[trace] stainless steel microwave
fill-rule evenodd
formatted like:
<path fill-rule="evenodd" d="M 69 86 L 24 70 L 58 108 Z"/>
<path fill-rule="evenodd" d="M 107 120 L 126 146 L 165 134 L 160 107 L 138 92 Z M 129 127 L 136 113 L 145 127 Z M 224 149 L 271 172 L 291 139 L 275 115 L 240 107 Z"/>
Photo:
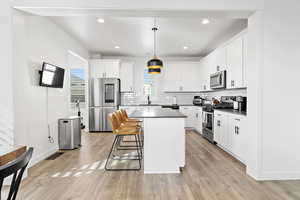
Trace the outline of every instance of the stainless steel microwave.
<path fill-rule="evenodd" d="M 226 70 L 222 71 L 220 71 L 210 75 L 210 88 L 213 89 L 226 88 Z"/>

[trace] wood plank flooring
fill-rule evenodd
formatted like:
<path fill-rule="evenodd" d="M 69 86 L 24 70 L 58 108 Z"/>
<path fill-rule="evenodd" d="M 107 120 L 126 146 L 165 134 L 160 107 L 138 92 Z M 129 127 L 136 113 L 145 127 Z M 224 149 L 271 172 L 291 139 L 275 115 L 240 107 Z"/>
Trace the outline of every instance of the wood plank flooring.
<path fill-rule="evenodd" d="M 215 146 L 209 143 L 196 133 L 189 131 L 187 133 L 186 167 L 181 174 L 159 175 L 144 175 L 143 171 L 135 172 L 131 171 L 117 172 L 108 172 L 104 170 L 104 164 L 110 147 L 113 140 L 113 135 L 109 133 L 87 133 L 83 134 L 83 145 L 80 150 L 68 151 L 61 156 L 54 160 L 46 160 L 33 167 L 29 171 L 29 177 L 22 183 L 18 199 L 27 200 L 128 200 L 168 200 L 166 199 L 179 200 L 293 200 L 300 199 L 300 181 L 274 181 L 258 182 L 246 175 L 244 166 L 226 153 Z"/>

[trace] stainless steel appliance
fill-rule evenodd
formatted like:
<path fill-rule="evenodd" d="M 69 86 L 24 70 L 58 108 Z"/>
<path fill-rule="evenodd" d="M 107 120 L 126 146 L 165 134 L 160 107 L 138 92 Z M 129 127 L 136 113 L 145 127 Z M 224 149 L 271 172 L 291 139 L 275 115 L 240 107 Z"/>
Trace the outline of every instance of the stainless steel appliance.
<path fill-rule="evenodd" d="M 220 71 L 210 75 L 210 88 L 215 89 L 226 88 L 226 70 L 222 71 Z"/>
<path fill-rule="evenodd" d="M 193 103 L 195 105 L 202 106 L 204 103 L 205 99 L 199 96 L 194 96 Z"/>
<path fill-rule="evenodd" d="M 77 116 L 72 117 L 59 119 L 58 124 L 59 122 L 59 135 L 58 137 L 59 149 L 72 149 L 79 148 L 81 145 L 81 118 Z"/>
<path fill-rule="evenodd" d="M 97 78 L 90 81 L 90 96 L 89 94 L 90 99 L 89 106 L 89 131 L 94 132 L 108 131 L 112 131 L 111 125 L 108 121 L 108 115 L 113 112 L 117 110 L 120 103 L 121 94 L 120 91 L 120 79 L 114 78 Z"/>
<path fill-rule="evenodd" d="M 238 110 L 241 112 L 246 112 L 247 108 L 247 97 L 239 96 L 238 97 L 237 95 L 236 100 L 238 103 Z"/>
<path fill-rule="evenodd" d="M 214 143 L 214 132 L 213 128 L 214 122 L 214 116 L 213 109 L 212 105 L 208 104 L 203 106 L 202 128 L 202 136 L 208 140 L 209 142 Z"/>
<path fill-rule="evenodd" d="M 214 109 L 233 109 L 233 103 L 235 99 L 235 97 L 233 96 L 222 96 L 221 99 L 220 103 L 214 104 L 206 104 L 202 106 L 203 110 L 202 125 L 202 136 L 212 143 L 215 143 L 214 138 L 214 128 L 213 130 L 214 124 Z"/>

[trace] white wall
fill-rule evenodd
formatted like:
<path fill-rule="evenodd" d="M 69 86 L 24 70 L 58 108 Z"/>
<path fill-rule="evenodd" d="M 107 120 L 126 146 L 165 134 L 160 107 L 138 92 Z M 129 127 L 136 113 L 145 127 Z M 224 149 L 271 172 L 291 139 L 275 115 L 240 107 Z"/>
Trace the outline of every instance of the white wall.
<path fill-rule="evenodd" d="M 13 42 L 14 52 L 13 58 L 15 62 L 13 67 L 15 104 L 15 136 L 17 144 L 24 144 L 34 147 L 33 163 L 45 158 L 48 155 L 57 149 L 58 145 L 57 137 L 58 133 L 57 122 L 58 118 L 69 116 L 69 76 L 65 75 L 64 89 L 59 89 L 49 88 L 48 93 L 49 111 L 47 117 L 47 88 L 38 86 L 39 78 L 38 72 L 41 68 L 42 61 L 45 61 L 57 65 L 66 69 L 66 74 L 69 73 L 68 68 L 68 50 L 73 51 L 85 58 L 88 58 L 88 52 L 80 44 L 47 18 L 35 16 L 28 16 L 16 11 L 13 16 L 14 38 Z M 55 141 L 52 145 L 48 140 L 48 123 L 50 126 L 50 132 Z"/>
<path fill-rule="evenodd" d="M 261 137 L 262 151 L 261 155 L 262 157 L 262 176 L 266 178 L 296 178 L 300 179 L 300 147 L 299 120 L 300 108 L 298 105 L 298 100 L 300 97 L 300 80 L 299 76 L 300 72 L 300 16 L 299 12 L 300 6 L 300 1 L 296 0 L 287 0 L 283 2 L 280 0 L 267 0 L 264 14 L 263 43 L 264 44 L 263 51 L 263 66 L 260 71 L 262 75 L 261 84 L 262 92 L 261 96 L 262 122 L 261 126 L 262 133 Z M 269 101 L 274 98 L 279 97 L 284 101 L 283 106 L 289 105 L 287 108 L 279 107 L 277 101 Z"/>
<path fill-rule="evenodd" d="M 12 82 L 13 84 L 12 75 L 12 51 L 11 18 L 11 11 L 9 8 L 10 2 L 9 0 L 1 1 L 0 10 L 0 22 L 1 26 L 0 41 L 0 55 L 1 65 L 0 70 L 1 68 L 0 79 L 0 111 L 1 109 L 0 116 L 0 151 L 9 148 L 9 146 L 13 145 L 14 136 L 13 134 L 14 128 L 13 105 L 13 89 Z"/>

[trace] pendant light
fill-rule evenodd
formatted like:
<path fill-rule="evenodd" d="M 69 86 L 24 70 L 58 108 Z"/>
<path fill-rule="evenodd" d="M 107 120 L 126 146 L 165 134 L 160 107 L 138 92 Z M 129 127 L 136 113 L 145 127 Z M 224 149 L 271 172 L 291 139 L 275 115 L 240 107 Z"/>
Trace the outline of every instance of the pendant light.
<path fill-rule="evenodd" d="M 159 74 L 161 73 L 161 69 L 163 66 L 163 64 L 162 60 L 159 59 L 156 55 L 156 32 L 158 29 L 156 25 L 156 19 L 154 19 L 154 28 L 153 26 L 152 30 L 154 33 L 154 44 L 153 53 L 154 55 L 152 59 L 147 62 L 148 69 L 148 73 L 151 74 Z"/>

